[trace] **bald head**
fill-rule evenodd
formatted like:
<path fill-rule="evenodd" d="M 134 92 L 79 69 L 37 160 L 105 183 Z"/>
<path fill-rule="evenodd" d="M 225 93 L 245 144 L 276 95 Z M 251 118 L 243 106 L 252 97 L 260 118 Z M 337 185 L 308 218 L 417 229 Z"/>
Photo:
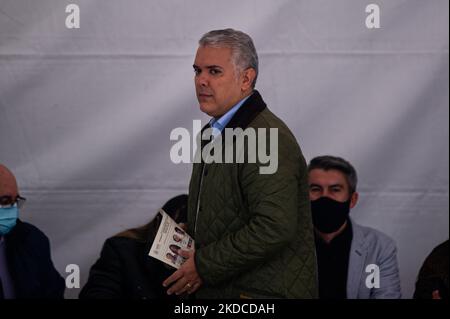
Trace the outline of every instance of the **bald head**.
<path fill-rule="evenodd" d="M 12 172 L 5 166 L 1 164 L 0 165 L 0 197 L 5 196 L 10 196 L 15 199 L 18 195 L 18 188 L 16 179 Z"/>

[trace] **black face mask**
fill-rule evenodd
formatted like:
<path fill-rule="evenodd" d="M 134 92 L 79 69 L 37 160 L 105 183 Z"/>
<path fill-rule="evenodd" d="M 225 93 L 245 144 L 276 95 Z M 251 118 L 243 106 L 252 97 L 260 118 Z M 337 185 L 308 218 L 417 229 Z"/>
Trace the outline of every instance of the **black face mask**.
<path fill-rule="evenodd" d="M 311 207 L 313 224 L 320 232 L 325 233 L 332 233 L 336 231 L 344 224 L 348 217 L 350 209 L 350 205 L 351 199 L 345 202 L 340 202 L 332 199 L 328 197 L 320 197 L 320 198 L 311 202 Z"/>

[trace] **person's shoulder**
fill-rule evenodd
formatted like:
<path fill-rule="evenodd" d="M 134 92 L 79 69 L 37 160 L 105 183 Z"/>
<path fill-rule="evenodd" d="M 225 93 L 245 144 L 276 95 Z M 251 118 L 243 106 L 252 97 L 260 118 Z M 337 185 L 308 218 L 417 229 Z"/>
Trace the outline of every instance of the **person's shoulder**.
<path fill-rule="evenodd" d="M 14 235 L 21 238 L 43 239 L 48 240 L 48 239 L 44 232 L 36 226 L 30 223 L 21 221 L 22 220 L 18 220 L 16 225 L 13 230 L 14 230 Z"/>
<path fill-rule="evenodd" d="M 113 249 L 117 251 L 121 251 L 130 252 L 135 249 L 144 247 L 147 243 L 140 242 L 137 240 L 132 238 L 121 236 L 116 236 L 118 235 L 107 238 L 104 243 L 103 248 L 104 249 L 109 249 L 107 248 Z"/>
<path fill-rule="evenodd" d="M 374 228 L 366 226 L 361 225 L 353 221 L 352 222 L 352 226 L 354 230 L 353 233 L 359 232 L 363 235 L 363 239 L 366 245 L 381 248 L 379 249 L 390 248 L 395 249 L 396 245 L 395 240 L 383 232 Z"/>
<path fill-rule="evenodd" d="M 49 241 L 48 237 L 44 233 L 44 232 L 34 225 L 26 222 L 24 222 L 19 219 L 15 226 L 9 234 L 7 234 L 6 239 L 8 245 L 16 246 L 20 246 L 35 247 L 32 249 L 46 249 L 49 245 Z"/>
<path fill-rule="evenodd" d="M 113 236 L 105 240 L 101 249 L 100 255 L 102 260 L 135 260 L 140 256 L 144 256 L 147 250 L 147 246 L 143 243 L 131 238 L 118 236 Z"/>
<path fill-rule="evenodd" d="M 135 239 L 123 236 L 119 236 L 115 235 L 110 237 L 105 240 L 105 244 L 112 245 L 123 245 L 136 244 L 137 242 Z"/>
<path fill-rule="evenodd" d="M 448 255 L 449 249 L 449 240 L 446 240 L 446 241 L 440 244 L 433 249 L 432 253 L 439 254 L 443 254 Z"/>
<path fill-rule="evenodd" d="M 302 152 L 299 144 L 296 138 L 285 122 L 270 110 L 269 106 L 267 106 L 264 101 L 264 107 L 253 119 L 249 124 L 248 127 L 258 130 L 259 129 L 266 129 L 266 133 L 270 140 L 271 134 L 270 129 L 277 129 L 276 135 L 279 147 L 280 154 L 286 154 L 295 158 L 302 156 Z M 253 107 L 250 104 L 249 107 Z M 261 99 L 262 102 L 262 96 Z"/>
<path fill-rule="evenodd" d="M 253 122 L 252 121 L 251 126 L 255 127 L 270 128 L 276 128 L 280 129 L 284 131 L 290 132 L 290 130 L 287 126 L 284 121 L 275 114 L 266 106 L 255 118 Z"/>
<path fill-rule="evenodd" d="M 443 257 L 448 259 L 449 247 L 449 240 L 448 240 L 444 242 L 435 247 L 427 257 L 427 259 L 433 259 L 431 260 L 438 259 L 439 259 Z"/>
<path fill-rule="evenodd" d="M 276 128 L 278 132 L 278 139 L 282 141 L 298 145 L 298 143 L 294 135 L 285 122 L 276 115 L 267 107 L 259 113 L 252 122 L 250 126 L 257 129 L 260 128 L 264 128 L 268 130 Z"/>

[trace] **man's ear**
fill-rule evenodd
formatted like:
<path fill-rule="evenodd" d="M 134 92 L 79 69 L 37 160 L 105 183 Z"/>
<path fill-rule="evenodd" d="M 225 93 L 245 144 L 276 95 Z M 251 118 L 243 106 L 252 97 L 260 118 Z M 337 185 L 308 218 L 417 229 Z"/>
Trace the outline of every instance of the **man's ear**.
<path fill-rule="evenodd" d="M 358 201 L 359 195 L 356 191 L 352 193 L 350 200 L 350 207 L 351 209 L 356 206 L 356 205 Z"/>
<path fill-rule="evenodd" d="M 246 91 L 251 88 L 255 78 L 256 78 L 256 73 L 255 69 L 251 68 L 248 68 L 242 72 L 242 82 L 241 89 L 242 91 Z"/>

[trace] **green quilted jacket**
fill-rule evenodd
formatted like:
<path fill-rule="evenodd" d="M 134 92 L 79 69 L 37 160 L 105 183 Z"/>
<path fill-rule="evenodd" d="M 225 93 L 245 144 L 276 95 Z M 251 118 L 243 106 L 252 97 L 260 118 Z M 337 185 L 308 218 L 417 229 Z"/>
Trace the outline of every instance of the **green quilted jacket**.
<path fill-rule="evenodd" d="M 226 128 L 278 128 L 278 168 L 274 174 L 260 174 L 259 168 L 268 164 L 246 162 L 242 163 L 194 163 L 189 189 L 188 220 L 188 231 L 195 238 L 196 248 L 195 261 L 198 273 L 205 283 L 197 293 L 197 298 L 317 298 L 317 271 L 315 250 L 308 192 L 306 163 L 296 140 L 286 125 L 269 110 L 258 92 L 254 91 L 229 122 Z"/>

